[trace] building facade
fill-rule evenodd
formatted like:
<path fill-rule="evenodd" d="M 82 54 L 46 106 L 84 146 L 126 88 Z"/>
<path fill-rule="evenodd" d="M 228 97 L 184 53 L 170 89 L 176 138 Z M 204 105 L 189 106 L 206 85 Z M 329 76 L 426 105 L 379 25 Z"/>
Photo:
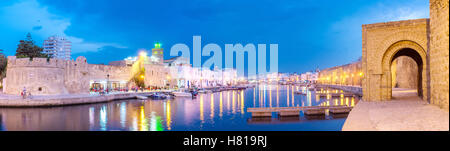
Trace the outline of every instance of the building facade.
<path fill-rule="evenodd" d="M 352 63 L 344 65 L 329 68 L 321 70 L 322 71 L 318 72 L 317 83 L 321 84 L 334 85 L 340 85 L 357 86 L 361 86 L 363 74 L 362 70 L 361 61 L 357 61 Z"/>
<path fill-rule="evenodd" d="M 53 58 L 61 59 L 66 60 L 70 60 L 71 58 L 71 42 L 67 39 L 64 37 L 55 36 L 51 36 L 46 40 L 44 40 L 43 47 L 43 51 L 46 55 L 47 54 Z"/>

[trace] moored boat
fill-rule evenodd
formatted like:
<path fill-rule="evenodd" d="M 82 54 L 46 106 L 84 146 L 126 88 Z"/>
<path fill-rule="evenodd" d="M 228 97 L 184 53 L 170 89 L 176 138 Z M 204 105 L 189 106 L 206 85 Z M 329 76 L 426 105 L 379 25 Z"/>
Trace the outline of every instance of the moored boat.
<path fill-rule="evenodd" d="M 184 92 L 180 91 L 176 91 L 171 93 L 176 97 L 192 97 L 192 93 Z"/>
<path fill-rule="evenodd" d="M 136 98 L 139 99 L 144 100 L 148 99 L 148 97 L 140 95 L 136 95 Z"/>
<path fill-rule="evenodd" d="M 155 94 L 151 94 L 149 97 L 153 99 L 166 99 L 167 97 L 165 94 L 161 93 L 153 93 Z"/>

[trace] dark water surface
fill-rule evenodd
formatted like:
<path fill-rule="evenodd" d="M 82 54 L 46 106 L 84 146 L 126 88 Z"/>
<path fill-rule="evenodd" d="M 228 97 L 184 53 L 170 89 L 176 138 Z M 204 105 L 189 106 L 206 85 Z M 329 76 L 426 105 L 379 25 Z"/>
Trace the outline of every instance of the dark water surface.
<path fill-rule="evenodd" d="M 297 86 L 267 85 L 261 85 L 256 87 L 240 91 L 225 91 L 216 93 L 200 94 L 196 99 L 192 99 L 146 100 L 120 100 L 107 103 L 58 107 L 44 108 L 0 108 L 0 130 L 6 131 L 27 130 L 42 130 L 46 131 L 61 130 L 103 131 L 107 130 L 140 131 L 165 131 L 170 130 L 183 131 L 188 130 L 201 131 L 205 130 L 218 131 L 319 131 L 340 131 L 346 119 L 346 115 L 331 115 L 312 117 L 305 117 L 302 113 L 300 117 L 279 117 L 274 113 L 272 118 L 252 118 L 251 113 L 247 113 L 246 109 L 250 107 L 281 107 L 304 106 L 333 105 L 345 105 L 354 106 L 359 99 L 354 97 L 320 98 L 314 94 L 316 93 L 307 91 L 307 95 L 297 95 L 292 92 L 299 90 L 306 90 L 302 87 Z"/>

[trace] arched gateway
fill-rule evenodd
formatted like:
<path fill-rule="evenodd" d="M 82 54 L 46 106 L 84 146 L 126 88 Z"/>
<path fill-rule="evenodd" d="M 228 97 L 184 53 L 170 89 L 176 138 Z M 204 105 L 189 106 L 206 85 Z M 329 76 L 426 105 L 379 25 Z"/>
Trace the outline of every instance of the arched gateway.
<path fill-rule="evenodd" d="M 362 25 L 362 70 L 364 74 L 362 82 L 363 96 L 363 100 L 368 101 L 387 101 L 392 99 L 392 77 L 393 73 L 390 68 L 393 62 L 397 57 L 406 56 L 412 58 L 417 65 L 417 93 L 423 100 L 436 105 L 448 111 L 449 107 L 449 25 L 449 0 L 430 0 L 430 19 L 421 19 L 400 21 Z"/>
<path fill-rule="evenodd" d="M 417 80 L 418 78 L 417 87 L 417 93 L 419 97 L 424 98 L 424 95 L 428 97 L 429 90 L 426 88 L 429 88 L 429 82 L 426 80 L 428 76 L 426 70 L 427 72 L 426 61 L 427 55 L 425 49 L 418 44 L 412 41 L 404 40 L 405 41 L 400 41 L 393 44 L 387 49 L 383 56 L 382 63 L 382 71 L 383 75 L 382 78 L 382 82 L 388 82 L 384 84 L 382 89 L 383 93 L 387 93 L 387 100 L 391 99 L 392 94 L 390 94 L 392 91 L 392 75 L 391 70 L 392 62 L 397 58 L 401 56 L 407 56 L 413 59 L 417 65 L 418 69 L 418 75 Z"/>
<path fill-rule="evenodd" d="M 427 63 L 428 32 L 429 24 L 429 19 L 418 19 L 416 20 L 411 20 L 363 25 L 363 54 L 362 63 L 364 75 L 363 84 L 363 99 L 370 101 L 384 101 L 392 99 L 392 79 L 391 66 L 393 61 L 400 56 L 407 56 L 412 58 L 418 66 L 418 72 L 417 94 L 424 100 L 429 101 L 429 71 Z"/>

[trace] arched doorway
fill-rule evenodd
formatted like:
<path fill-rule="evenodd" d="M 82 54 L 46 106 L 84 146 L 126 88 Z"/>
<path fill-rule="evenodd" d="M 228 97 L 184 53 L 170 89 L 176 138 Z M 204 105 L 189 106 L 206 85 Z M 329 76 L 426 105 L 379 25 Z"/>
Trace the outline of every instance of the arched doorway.
<path fill-rule="evenodd" d="M 403 48 L 397 52 L 394 56 L 391 61 L 391 67 L 392 93 L 392 98 L 397 99 L 403 97 L 420 96 L 418 97 L 423 98 L 422 84 L 422 77 L 423 61 L 420 56 L 420 54 L 416 51 L 410 48 Z"/>
<path fill-rule="evenodd" d="M 415 42 L 413 41 L 403 40 L 405 41 L 399 41 L 391 45 L 385 52 L 383 56 L 382 63 L 382 73 L 383 73 L 381 81 L 382 82 L 381 93 L 386 94 L 384 100 L 392 100 L 392 86 L 393 88 L 392 81 L 392 71 L 391 66 L 392 68 L 393 61 L 400 57 L 405 56 L 410 58 L 414 61 L 417 66 L 417 95 L 423 100 L 428 101 L 428 93 L 429 93 L 428 89 L 429 83 L 427 79 L 428 77 L 426 67 L 427 69 L 426 60 L 426 54 L 425 49 Z"/>

